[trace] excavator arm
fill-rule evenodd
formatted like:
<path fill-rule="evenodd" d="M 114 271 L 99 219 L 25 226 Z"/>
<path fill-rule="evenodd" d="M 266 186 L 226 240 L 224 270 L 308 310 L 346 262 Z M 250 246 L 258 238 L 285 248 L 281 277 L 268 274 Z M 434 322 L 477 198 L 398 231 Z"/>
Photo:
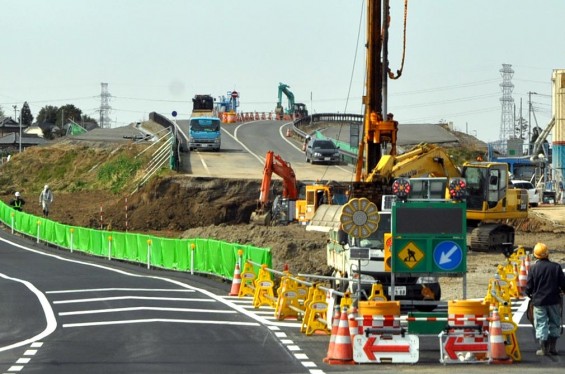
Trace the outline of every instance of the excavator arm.
<path fill-rule="evenodd" d="M 371 182 L 379 177 L 389 181 L 395 178 L 402 177 L 420 177 L 424 176 L 437 177 L 459 177 L 461 173 L 444 149 L 431 144 L 421 144 L 398 156 L 392 155 L 388 155 L 382 156 L 377 165 L 367 177 L 367 182 Z"/>
<path fill-rule="evenodd" d="M 251 222 L 263 225 L 269 225 L 271 217 L 271 207 L 272 203 L 269 198 L 273 173 L 282 178 L 283 182 L 283 188 L 282 197 L 291 200 L 296 200 L 298 197 L 298 191 L 296 177 L 295 173 L 290 164 L 283 159 L 279 155 L 275 155 L 273 151 L 268 151 L 266 155 L 263 176 L 259 198 L 257 202 L 257 209 L 252 213 Z"/>

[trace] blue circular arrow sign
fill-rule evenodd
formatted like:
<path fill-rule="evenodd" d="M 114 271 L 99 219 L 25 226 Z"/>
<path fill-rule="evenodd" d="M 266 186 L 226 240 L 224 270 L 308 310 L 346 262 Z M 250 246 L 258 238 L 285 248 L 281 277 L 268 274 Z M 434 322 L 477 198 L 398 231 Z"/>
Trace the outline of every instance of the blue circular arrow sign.
<path fill-rule="evenodd" d="M 463 252 L 461 247 L 458 243 L 451 241 L 443 241 L 436 245 L 433 252 L 433 258 L 435 263 L 440 269 L 448 271 L 456 269 L 461 263 L 463 258 Z"/>

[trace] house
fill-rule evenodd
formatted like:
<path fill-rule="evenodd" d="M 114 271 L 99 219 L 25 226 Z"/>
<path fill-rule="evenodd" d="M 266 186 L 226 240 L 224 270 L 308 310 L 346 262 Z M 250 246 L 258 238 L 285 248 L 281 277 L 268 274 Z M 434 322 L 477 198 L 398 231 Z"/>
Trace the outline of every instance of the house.
<path fill-rule="evenodd" d="M 16 121 L 10 117 L 2 117 L 4 118 L 0 118 L 0 137 L 2 137 L 8 134 L 15 133 L 20 133 L 20 125 L 18 121 Z M 29 126 L 25 125 L 22 125 L 21 131 L 23 132 Z"/>

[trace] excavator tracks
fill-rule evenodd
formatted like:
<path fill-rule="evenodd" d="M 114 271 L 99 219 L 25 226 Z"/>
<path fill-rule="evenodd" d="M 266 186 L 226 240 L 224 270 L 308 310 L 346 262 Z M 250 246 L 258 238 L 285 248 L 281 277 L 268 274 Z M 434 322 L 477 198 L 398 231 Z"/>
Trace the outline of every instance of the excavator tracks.
<path fill-rule="evenodd" d="M 501 252 L 505 254 L 510 254 L 513 250 L 515 231 L 513 227 L 505 224 L 491 223 L 486 223 L 472 229 L 470 236 L 470 250 L 480 252 Z"/>

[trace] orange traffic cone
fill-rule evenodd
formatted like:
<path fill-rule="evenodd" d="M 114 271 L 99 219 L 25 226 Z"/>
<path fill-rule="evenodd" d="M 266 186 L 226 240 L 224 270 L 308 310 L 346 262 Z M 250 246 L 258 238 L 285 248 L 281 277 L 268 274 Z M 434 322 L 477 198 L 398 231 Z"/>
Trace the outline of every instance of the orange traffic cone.
<path fill-rule="evenodd" d="M 241 278 L 241 274 L 240 270 L 239 263 L 236 262 L 232 284 L 231 290 L 229 294 L 229 296 L 238 296 L 242 280 Z"/>
<path fill-rule="evenodd" d="M 354 364 L 353 357 L 353 353 L 352 344 L 350 336 L 349 329 L 347 314 L 347 308 L 343 308 L 340 318 L 332 354 L 328 361 L 329 364 Z"/>
<path fill-rule="evenodd" d="M 331 358 L 333 354 L 335 343 L 335 339 L 339 325 L 340 317 L 339 306 L 335 306 L 335 312 L 332 321 L 332 328 L 329 345 L 328 347 L 327 356 L 322 360 L 327 363 Z"/>
<path fill-rule="evenodd" d="M 349 318 L 349 329 L 351 341 L 352 343 L 354 339 L 354 336 L 359 334 L 359 323 L 357 319 L 358 315 L 357 307 L 353 306 L 352 306 L 349 311 L 348 320 Z"/>
<path fill-rule="evenodd" d="M 499 314 L 498 313 L 498 309 L 495 307 L 492 312 L 490 320 L 489 329 L 489 363 L 496 364 L 512 364 L 513 362 L 511 358 L 509 358 L 506 352 L 505 344 L 502 332 Z"/>
<path fill-rule="evenodd" d="M 525 257 L 525 264 L 526 276 L 529 272 L 530 268 L 531 263 L 530 265 L 530 256 L 528 253 Z"/>
<path fill-rule="evenodd" d="M 522 296 L 525 292 L 525 291 L 527 284 L 527 276 L 525 264 L 525 260 L 523 259 L 520 267 L 518 281 L 519 279 L 519 285 L 521 292 Z"/>

